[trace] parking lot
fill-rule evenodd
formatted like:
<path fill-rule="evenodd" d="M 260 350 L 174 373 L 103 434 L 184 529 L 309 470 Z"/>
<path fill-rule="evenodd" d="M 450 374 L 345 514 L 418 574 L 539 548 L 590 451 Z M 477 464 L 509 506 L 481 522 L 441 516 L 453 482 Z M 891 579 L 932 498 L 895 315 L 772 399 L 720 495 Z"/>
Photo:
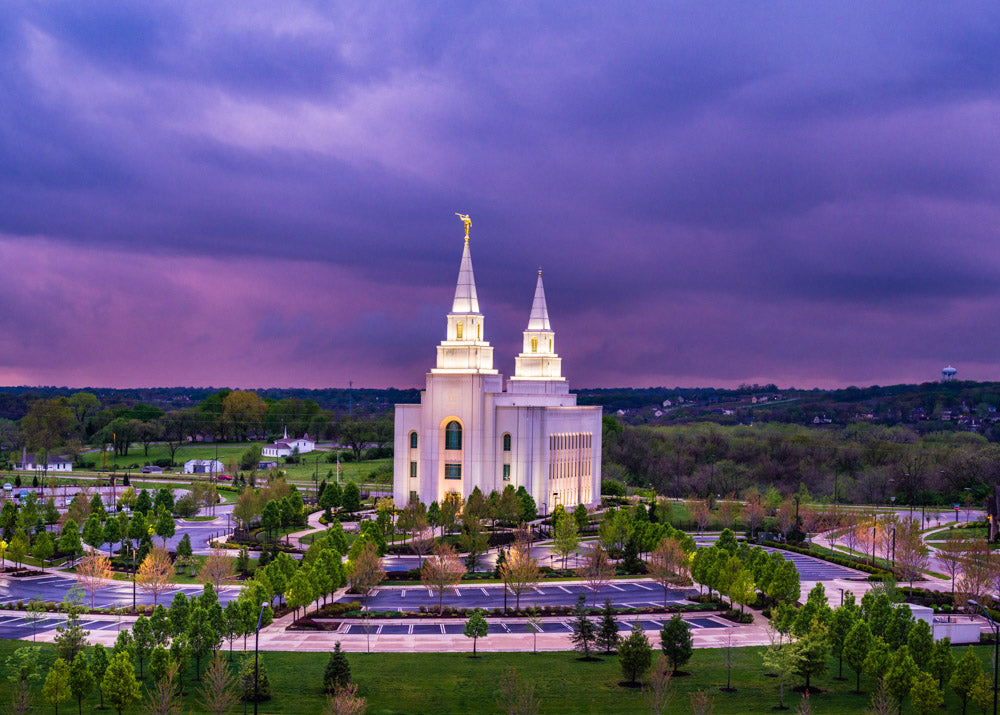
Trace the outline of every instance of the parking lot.
<path fill-rule="evenodd" d="M 371 622 L 367 624 L 347 623 L 342 624 L 337 632 L 342 634 L 357 635 L 458 635 L 464 634 L 464 622 L 457 620 L 451 623 L 385 623 Z M 488 620 L 489 635 L 544 633 L 556 633 L 567 634 L 572 631 L 570 619 L 543 620 L 536 629 L 532 624 L 522 621 L 501 620 Z M 666 623 L 665 619 L 644 618 L 628 620 L 618 619 L 619 631 L 631 631 L 634 622 L 638 622 L 644 631 L 660 631 Z M 691 617 L 685 619 L 693 630 L 708 629 L 723 629 L 734 625 L 712 617 Z"/>
<path fill-rule="evenodd" d="M 599 588 L 596 597 L 596 604 L 602 604 L 607 598 L 618 607 L 662 607 L 664 602 L 664 590 L 652 581 L 621 581 Z M 371 610 L 403 610 L 416 611 L 421 606 L 437 609 L 439 602 L 438 594 L 415 582 L 413 586 L 381 588 L 368 598 L 367 605 Z M 585 585 L 577 583 L 561 584 L 544 584 L 532 587 L 523 592 L 520 598 L 520 607 L 567 605 L 575 604 L 579 594 L 583 594 L 590 605 L 595 599 L 593 592 Z M 442 603 L 447 606 L 490 609 L 505 607 L 504 587 L 498 584 L 479 585 L 463 584 L 457 588 L 445 593 Z M 687 603 L 684 591 L 669 590 L 666 603 Z M 506 596 L 506 606 L 514 607 L 516 598 L 508 592 Z M 360 600 L 360 596 L 348 595 L 338 600 L 344 602 Z"/>

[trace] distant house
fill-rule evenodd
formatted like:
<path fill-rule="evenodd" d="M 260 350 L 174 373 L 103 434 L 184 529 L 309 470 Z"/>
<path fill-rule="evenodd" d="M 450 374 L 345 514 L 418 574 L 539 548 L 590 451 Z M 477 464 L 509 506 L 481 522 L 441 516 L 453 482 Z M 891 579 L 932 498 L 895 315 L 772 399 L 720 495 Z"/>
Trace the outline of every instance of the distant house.
<path fill-rule="evenodd" d="M 278 462 L 271 460 L 263 460 L 258 463 L 258 469 L 263 470 L 272 469 L 276 469 L 278 466 Z"/>
<path fill-rule="evenodd" d="M 41 464 L 36 462 L 36 456 L 33 454 L 23 453 L 21 462 L 14 465 L 14 470 L 28 471 L 71 472 L 73 462 L 71 458 L 67 456 L 50 456 L 47 461 L 47 464 Z"/>
<path fill-rule="evenodd" d="M 207 460 L 193 459 L 186 462 L 184 466 L 184 473 L 193 473 L 198 474 L 203 473 L 220 474 L 224 471 L 224 467 L 221 461 L 215 460 Z"/>
<path fill-rule="evenodd" d="M 152 465 L 148 465 L 141 468 L 141 472 L 145 474 L 159 474 L 163 472 L 163 468 L 158 466 Z"/>
<path fill-rule="evenodd" d="M 284 437 L 272 444 L 262 447 L 261 451 L 262 457 L 270 457 L 275 459 L 283 457 L 287 457 L 293 454 L 305 454 L 315 449 L 315 441 L 311 440 L 307 433 L 300 438 L 288 438 L 286 429 L 284 433 Z"/>

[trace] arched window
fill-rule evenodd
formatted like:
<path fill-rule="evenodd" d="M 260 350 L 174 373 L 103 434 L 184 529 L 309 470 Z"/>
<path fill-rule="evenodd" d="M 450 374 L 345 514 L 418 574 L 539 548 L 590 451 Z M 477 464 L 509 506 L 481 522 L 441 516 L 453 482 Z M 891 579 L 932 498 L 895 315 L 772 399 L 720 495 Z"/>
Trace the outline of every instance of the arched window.
<path fill-rule="evenodd" d="M 511 452 L 511 436 L 508 432 L 503 435 L 503 451 L 507 452 Z"/>
<path fill-rule="evenodd" d="M 462 428 L 459 422 L 453 420 L 446 425 L 445 434 L 445 449 L 450 450 L 462 450 Z"/>
<path fill-rule="evenodd" d="M 410 449 L 416 449 L 418 445 L 418 438 L 417 433 L 414 431 L 410 433 Z"/>

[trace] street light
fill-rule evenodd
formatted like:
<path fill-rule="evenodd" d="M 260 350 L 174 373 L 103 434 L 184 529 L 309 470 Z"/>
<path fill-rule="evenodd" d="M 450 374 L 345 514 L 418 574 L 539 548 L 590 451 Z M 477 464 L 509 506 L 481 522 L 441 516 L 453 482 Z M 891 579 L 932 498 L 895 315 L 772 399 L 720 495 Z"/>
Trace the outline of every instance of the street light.
<path fill-rule="evenodd" d="M 997 697 L 998 693 L 997 688 L 998 666 L 998 656 L 1000 656 L 1000 626 L 990 616 L 986 609 L 979 603 L 975 600 L 969 599 L 968 603 L 973 606 L 979 608 L 985 616 L 994 632 L 994 671 L 993 688 L 994 692 L 993 701 L 993 714 L 997 715 Z"/>
<path fill-rule="evenodd" d="M 254 714 L 257 715 L 258 707 L 258 685 L 259 681 L 258 660 L 259 633 L 264 611 L 267 605 L 266 603 L 262 603 L 258 621 L 256 626 L 255 643 L 254 685 Z"/>

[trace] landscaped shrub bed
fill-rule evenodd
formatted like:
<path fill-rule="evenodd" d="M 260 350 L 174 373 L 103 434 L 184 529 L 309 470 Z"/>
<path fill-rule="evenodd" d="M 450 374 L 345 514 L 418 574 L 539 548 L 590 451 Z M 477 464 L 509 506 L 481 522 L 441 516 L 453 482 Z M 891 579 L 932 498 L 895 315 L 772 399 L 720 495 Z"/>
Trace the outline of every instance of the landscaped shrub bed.
<path fill-rule="evenodd" d="M 732 622 L 740 624 L 752 624 L 754 619 L 752 613 L 748 612 L 741 612 L 735 609 L 730 609 L 718 615 L 723 618 Z"/>

